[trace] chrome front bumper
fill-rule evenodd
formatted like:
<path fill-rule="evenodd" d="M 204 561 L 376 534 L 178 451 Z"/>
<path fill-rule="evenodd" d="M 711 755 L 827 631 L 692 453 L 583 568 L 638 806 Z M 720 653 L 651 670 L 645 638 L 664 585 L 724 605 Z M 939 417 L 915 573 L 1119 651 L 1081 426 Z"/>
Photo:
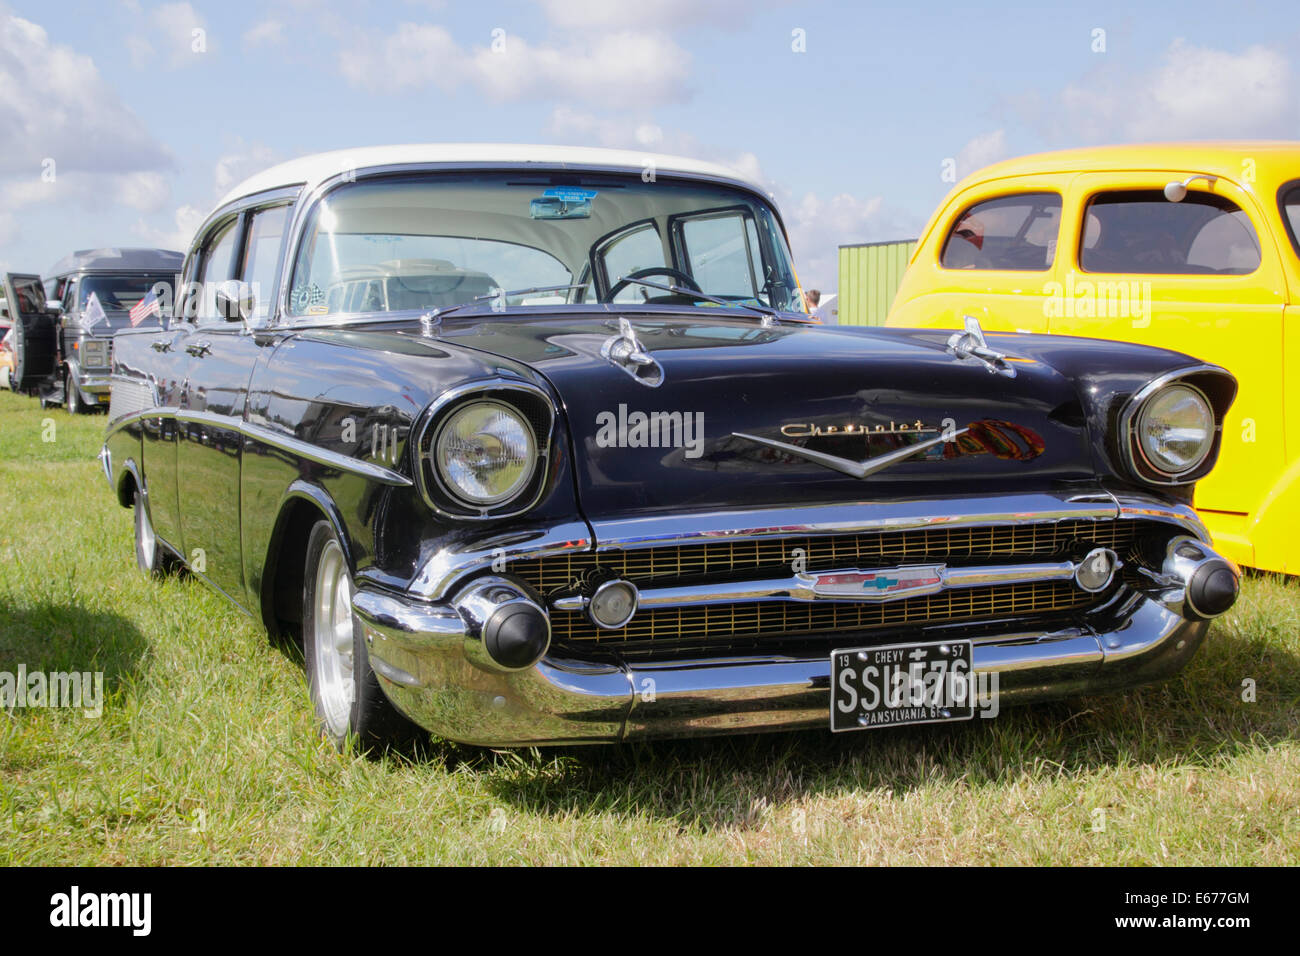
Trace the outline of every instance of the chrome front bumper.
<path fill-rule="evenodd" d="M 1069 499 L 1045 496 L 981 499 L 910 504 L 910 512 L 893 503 L 783 511 L 779 523 L 761 524 L 767 514 L 700 515 L 667 536 L 656 527 L 595 525 L 595 542 L 584 524 L 570 524 L 490 538 L 466 550 L 436 552 L 404 593 L 394 593 L 362 575 L 352 604 L 363 625 L 372 665 L 391 701 L 416 723 L 447 739 L 488 746 L 594 743 L 646 738 L 830 727 L 830 653 L 806 656 L 749 654 L 652 661 L 606 656 L 585 660 L 553 645 L 530 665 L 511 670 L 494 663 L 483 644 L 483 594 L 510 583 L 508 562 L 538 555 L 725 535 L 733 539 L 857 529 L 1002 524 L 1084 518 L 1156 521 L 1169 527 L 1168 555 L 1162 568 L 1122 585 L 1082 623 L 1050 631 L 1034 631 L 1013 620 L 987 624 L 922 625 L 901 636 L 881 631 L 870 639 L 848 634 L 838 646 L 971 639 L 973 669 L 995 687 L 998 705 L 1116 691 L 1176 674 L 1199 647 L 1215 612 L 1201 614 L 1194 598 L 1210 592 L 1190 586 L 1200 569 L 1231 572 L 1234 598 L 1238 571 L 1208 548 L 1208 536 L 1191 509 L 1147 498 L 1117 498 L 1104 493 Z M 791 599 L 791 583 L 764 581 L 752 599 Z M 1018 574 L 1065 576 L 1067 567 L 1023 564 Z M 516 599 L 544 608 L 540 599 L 523 587 Z M 496 558 L 506 561 L 504 577 L 496 576 Z"/>
<path fill-rule="evenodd" d="M 470 744 L 497 746 L 608 742 L 630 739 L 829 727 L 830 657 L 757 656 L 616 665 L 577 660 L 551 653 L 529 669 L 508 673 L 485 665 L 466 652 L 466 624 L 452 608 L 415 604 L 394 596 L 361 589 L 353 606 L 363 621 L 372 664 L 392 702 L 415 722 L 440 736 Z M 1117 613 L 1118 625 L 1104 633 L 1085 628 L 1000 634 L 974 640 L 973 663 L 976 674 L 996 674 L 999 704 L 1011 704 L 1118 690 L 1168 677 L 1183 666 L 1203 641 L 1208 623 L 1185 619 L 1154 598 L 1134 593 Z"/>

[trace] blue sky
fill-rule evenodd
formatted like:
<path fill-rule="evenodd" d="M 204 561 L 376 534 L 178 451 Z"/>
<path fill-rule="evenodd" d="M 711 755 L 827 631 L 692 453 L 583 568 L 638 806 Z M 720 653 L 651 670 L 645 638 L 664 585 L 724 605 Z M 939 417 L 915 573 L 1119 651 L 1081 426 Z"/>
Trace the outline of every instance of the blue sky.
<path fill-rule="evenodd" d="M 226 187 L 273 162 L 316 151 L 395 142 L 451 141 L 556 142 L 685 154 L 727 163 L 764 182 L 779 199 L 805 286 L 834 288 L 836 245 L 914 236 L 948 188 L 943 161 L 954 160 L 959 176 L 1005 156 L 1095 143 L 1242 137 L 1300 139 L 1300 77 L 1293 62 L 1300 26 L 1291 3 L 1007 3 L 980 9 L 962 4 L 783 3 L 760 0 L 454 0 L 206 2 L 9 2 L 0 6 L 0 261 L 4 268 L 40 272 L 71 249 L 108 245 L 181 245 Z"/>

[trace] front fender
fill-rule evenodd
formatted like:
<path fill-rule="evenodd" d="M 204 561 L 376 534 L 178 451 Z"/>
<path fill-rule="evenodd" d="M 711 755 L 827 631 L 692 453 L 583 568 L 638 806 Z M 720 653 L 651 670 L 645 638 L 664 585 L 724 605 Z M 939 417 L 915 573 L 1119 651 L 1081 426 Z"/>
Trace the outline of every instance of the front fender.
<path fill-rule="evenodd" d="M 1254 559 L 1253 566 L 1260 569 L 1290 574 L 1300 574 L 1300 544 L 1295 537 L 1300 524 L 1300 459 L 1296 459 L 1283 473 L 1267 494 L 1250 524 L 1249 536 L 1254 547 Z"/>

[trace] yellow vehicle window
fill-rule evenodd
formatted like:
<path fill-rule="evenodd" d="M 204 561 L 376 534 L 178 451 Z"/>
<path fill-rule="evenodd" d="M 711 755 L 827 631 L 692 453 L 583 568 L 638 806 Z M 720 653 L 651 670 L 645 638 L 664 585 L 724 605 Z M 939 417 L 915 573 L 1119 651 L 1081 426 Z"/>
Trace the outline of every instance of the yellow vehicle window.
<path fill-rule="evenodd" d="M 1138 190 L 1096 194 L 1087 207 L 1079 265 L 1085 272 L 1155 274 L 1203 274 L 1242 275 L 1256 271 L 1261 261 L 1259 240 L 1249 218 L 1238 206 L 1226 198 L 1202 192 L 1190 192 L 1180 203 L 1167 200 L 1161 190 Z"/>
<path fill-rule="evenodd" d="M 1053 193 L 1023 193 L 984 201 L 967 208 L 955 221 L 946 239 L 940 259 L 942 268 L 1017 271 L 1048 271 L 1053 261 L 1059 231 L 1061 196 Z"/>
<path fill-rule="evenodd" d="M 1284 222 L 1293 247 L 1300 255 L 1300 183 L 1292 182 L 1283 186 L 1279 193 L 1279 200 Z"/>

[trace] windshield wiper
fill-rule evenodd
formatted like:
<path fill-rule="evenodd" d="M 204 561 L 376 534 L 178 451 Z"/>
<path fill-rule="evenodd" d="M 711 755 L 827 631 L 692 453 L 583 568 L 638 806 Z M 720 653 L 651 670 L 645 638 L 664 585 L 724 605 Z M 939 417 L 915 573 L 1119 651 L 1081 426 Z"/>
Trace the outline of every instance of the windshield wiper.
<path fill-rule="evenodd" d="M 590 283 L 589 281 L 580 284 L 541 286 L 512 290 L 495 289 L 489 292 L 449 306 L 436 308 L 420 317 L 422 328 L 426 334 L 430 334 L 441 322 L 441 317 L 487 300 L 498 300 L 503 311 L 507 297 L 546 292 L 555 292 L 586 288 Z"/>
<path fill-rule="evenodd" d="M 644 279 L 625 276 L 615 281 L 614 285 L 621 283 L 641 285 L 677 294 L 704 300 L 729 308 L 744 308 L 763 316 L 763 326 L 779 325 L 779 311 L 767 306 L 752 304 L 738 300 L 730 300 L 681 286 L 654 282 Z"/>

